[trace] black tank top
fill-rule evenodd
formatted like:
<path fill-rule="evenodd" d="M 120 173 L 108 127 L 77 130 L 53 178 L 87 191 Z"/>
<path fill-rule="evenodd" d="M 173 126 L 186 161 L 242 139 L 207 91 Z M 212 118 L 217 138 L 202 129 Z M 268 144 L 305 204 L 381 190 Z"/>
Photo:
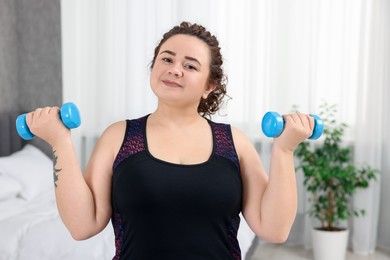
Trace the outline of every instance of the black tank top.
<path fill-rule="evenodd" d="M 146 126 L 147 116 L 138 119 L 126 121 L 126 131 L 122 145 L 113 165 L 112 190 L 112 220 L 115 236 L 116 254 L 113 259 L 140 260 L 198 260 L 205 259 L 236 260 L 241 259 L 240 249 L 237 236 L 240 220 L 242 189 L 238 156 L 234 147 L 230 125 L 217 123 L 208 120 L 213 136 L 213 150 L 209 159 L 203 163 L 191 165 L 181 165 L 163 161 L 153 157 L 148 151 L 146 136 Z"/>

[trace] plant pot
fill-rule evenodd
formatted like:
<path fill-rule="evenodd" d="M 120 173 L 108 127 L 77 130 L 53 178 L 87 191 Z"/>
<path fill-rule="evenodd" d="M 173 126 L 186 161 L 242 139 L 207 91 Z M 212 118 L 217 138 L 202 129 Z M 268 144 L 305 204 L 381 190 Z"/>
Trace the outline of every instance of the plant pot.
<path fill-rule="evenodd" d="M 324 231 L 313 228 L 312 231 L 312 236 L 314 259 L 317 260 L 345 260 L 347 248 L 348 236 L 348 231 L 347 229 L 339 231 Z"/>

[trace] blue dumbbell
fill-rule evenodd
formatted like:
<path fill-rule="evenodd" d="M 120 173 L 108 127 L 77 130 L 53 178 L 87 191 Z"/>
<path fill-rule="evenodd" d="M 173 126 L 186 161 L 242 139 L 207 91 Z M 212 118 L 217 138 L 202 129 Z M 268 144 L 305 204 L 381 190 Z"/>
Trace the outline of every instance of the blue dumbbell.
<path fill-rule="evenodd" d="M 70 102 L 63 104 L 60 110 L 60 117 L 64 125 L 69 129 L 76 128 L 81 125 L 81 120 L 79 111 L 77 107 L 74 103 Z M 16 122 L 16 128 L 19 135 L 25 140 L 29 140 L 34 138 L 35 136 L 36 135 L 32 134 L 27 125 L 26 120 L 26 114 L 22 114 L 17 117 Z"/>
<path fill-rule="evenodd" d="M 264 116 L 262 120 L 262 129 L 264 134 L 268 137 L 278 137 L 282 133 L 284 126 L 284 120 L 283 118 L 279 113 L 275 112 L 267 112 Z M 314 119 L 314 123 L 315 123 L 313 132 L 311 136 L 307 139 L 318 139 L 322 134 L 324 130 L 324 126 L 323 121 L 320 117 L 316 115 L 310 114 Z"/>

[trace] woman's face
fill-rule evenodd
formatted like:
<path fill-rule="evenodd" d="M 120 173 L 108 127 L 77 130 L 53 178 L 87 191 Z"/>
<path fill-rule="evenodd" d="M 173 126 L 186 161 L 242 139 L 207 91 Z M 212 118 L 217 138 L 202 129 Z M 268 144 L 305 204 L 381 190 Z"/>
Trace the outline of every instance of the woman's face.
<path fill-rule="evenodd" d="M 206 98 L 208 94 L 213 90 L 208 81 L 210 69 L 210 51 L 208 45 L 201 40 L 193 36 L 178 34 L 168 39 L 165 43 L 161 45 L 159 52 L 156 57 L 154 65 L 151 72 L 150 83 L 153 91 L 158 98 L 160 102 L 182 107 L 198 107 L 201 97 Z"/>

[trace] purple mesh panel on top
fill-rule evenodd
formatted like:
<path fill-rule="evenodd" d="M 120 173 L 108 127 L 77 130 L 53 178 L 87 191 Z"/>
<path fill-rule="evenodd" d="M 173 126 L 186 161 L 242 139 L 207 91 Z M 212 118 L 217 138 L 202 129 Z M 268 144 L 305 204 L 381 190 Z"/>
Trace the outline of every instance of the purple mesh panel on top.
<path fill-rule="evenodd" d="M 232 219 L 230 224 L 228 228 L 228 237 L 230 244 L 230 251 L 232 255 L 234 260 L 241 260 L 241 252 L 238 239 L 237 240 L 237 235 L 240 223 L 240 218 L 241 217 L 237 216 L 236 217 Z"/>
<path fill-rule="evenodd" d="M 238 156 L 235 149 L 231 133 L 230 125 L 217 123 L 212 122 L 212 126 L 214 130 L 216 146 L 215 149 L 215 154 L 219 156 L 227 158 L 227 159 L 232 161 L 236 166 L 238 170 L 240 169 Z"/>
<path fill-rule="evenodd" d="M 146 117 L 147 116 L 132 120 L 127 120 L 126 123 L 127 124 L 126 129 L 125 137 L 122 145 L 118 153 L 114 162 L 113 169 L 115 170 L 118 165 L 127 158 L 132 155 L 145 150 L 146 148 L 144 132 Z"/>
<path fill-rule="evenodd" d="M 115 243 L 116 251 L 113 260 L 117 260 L 120 259 L 122 246 L 123 233 L 123 229 L 121 221 L 121 217 L 119 213 L 115 213 L 115 211 L 112 216 L 112 223 L 114 231 L 115 237 Z"/>

